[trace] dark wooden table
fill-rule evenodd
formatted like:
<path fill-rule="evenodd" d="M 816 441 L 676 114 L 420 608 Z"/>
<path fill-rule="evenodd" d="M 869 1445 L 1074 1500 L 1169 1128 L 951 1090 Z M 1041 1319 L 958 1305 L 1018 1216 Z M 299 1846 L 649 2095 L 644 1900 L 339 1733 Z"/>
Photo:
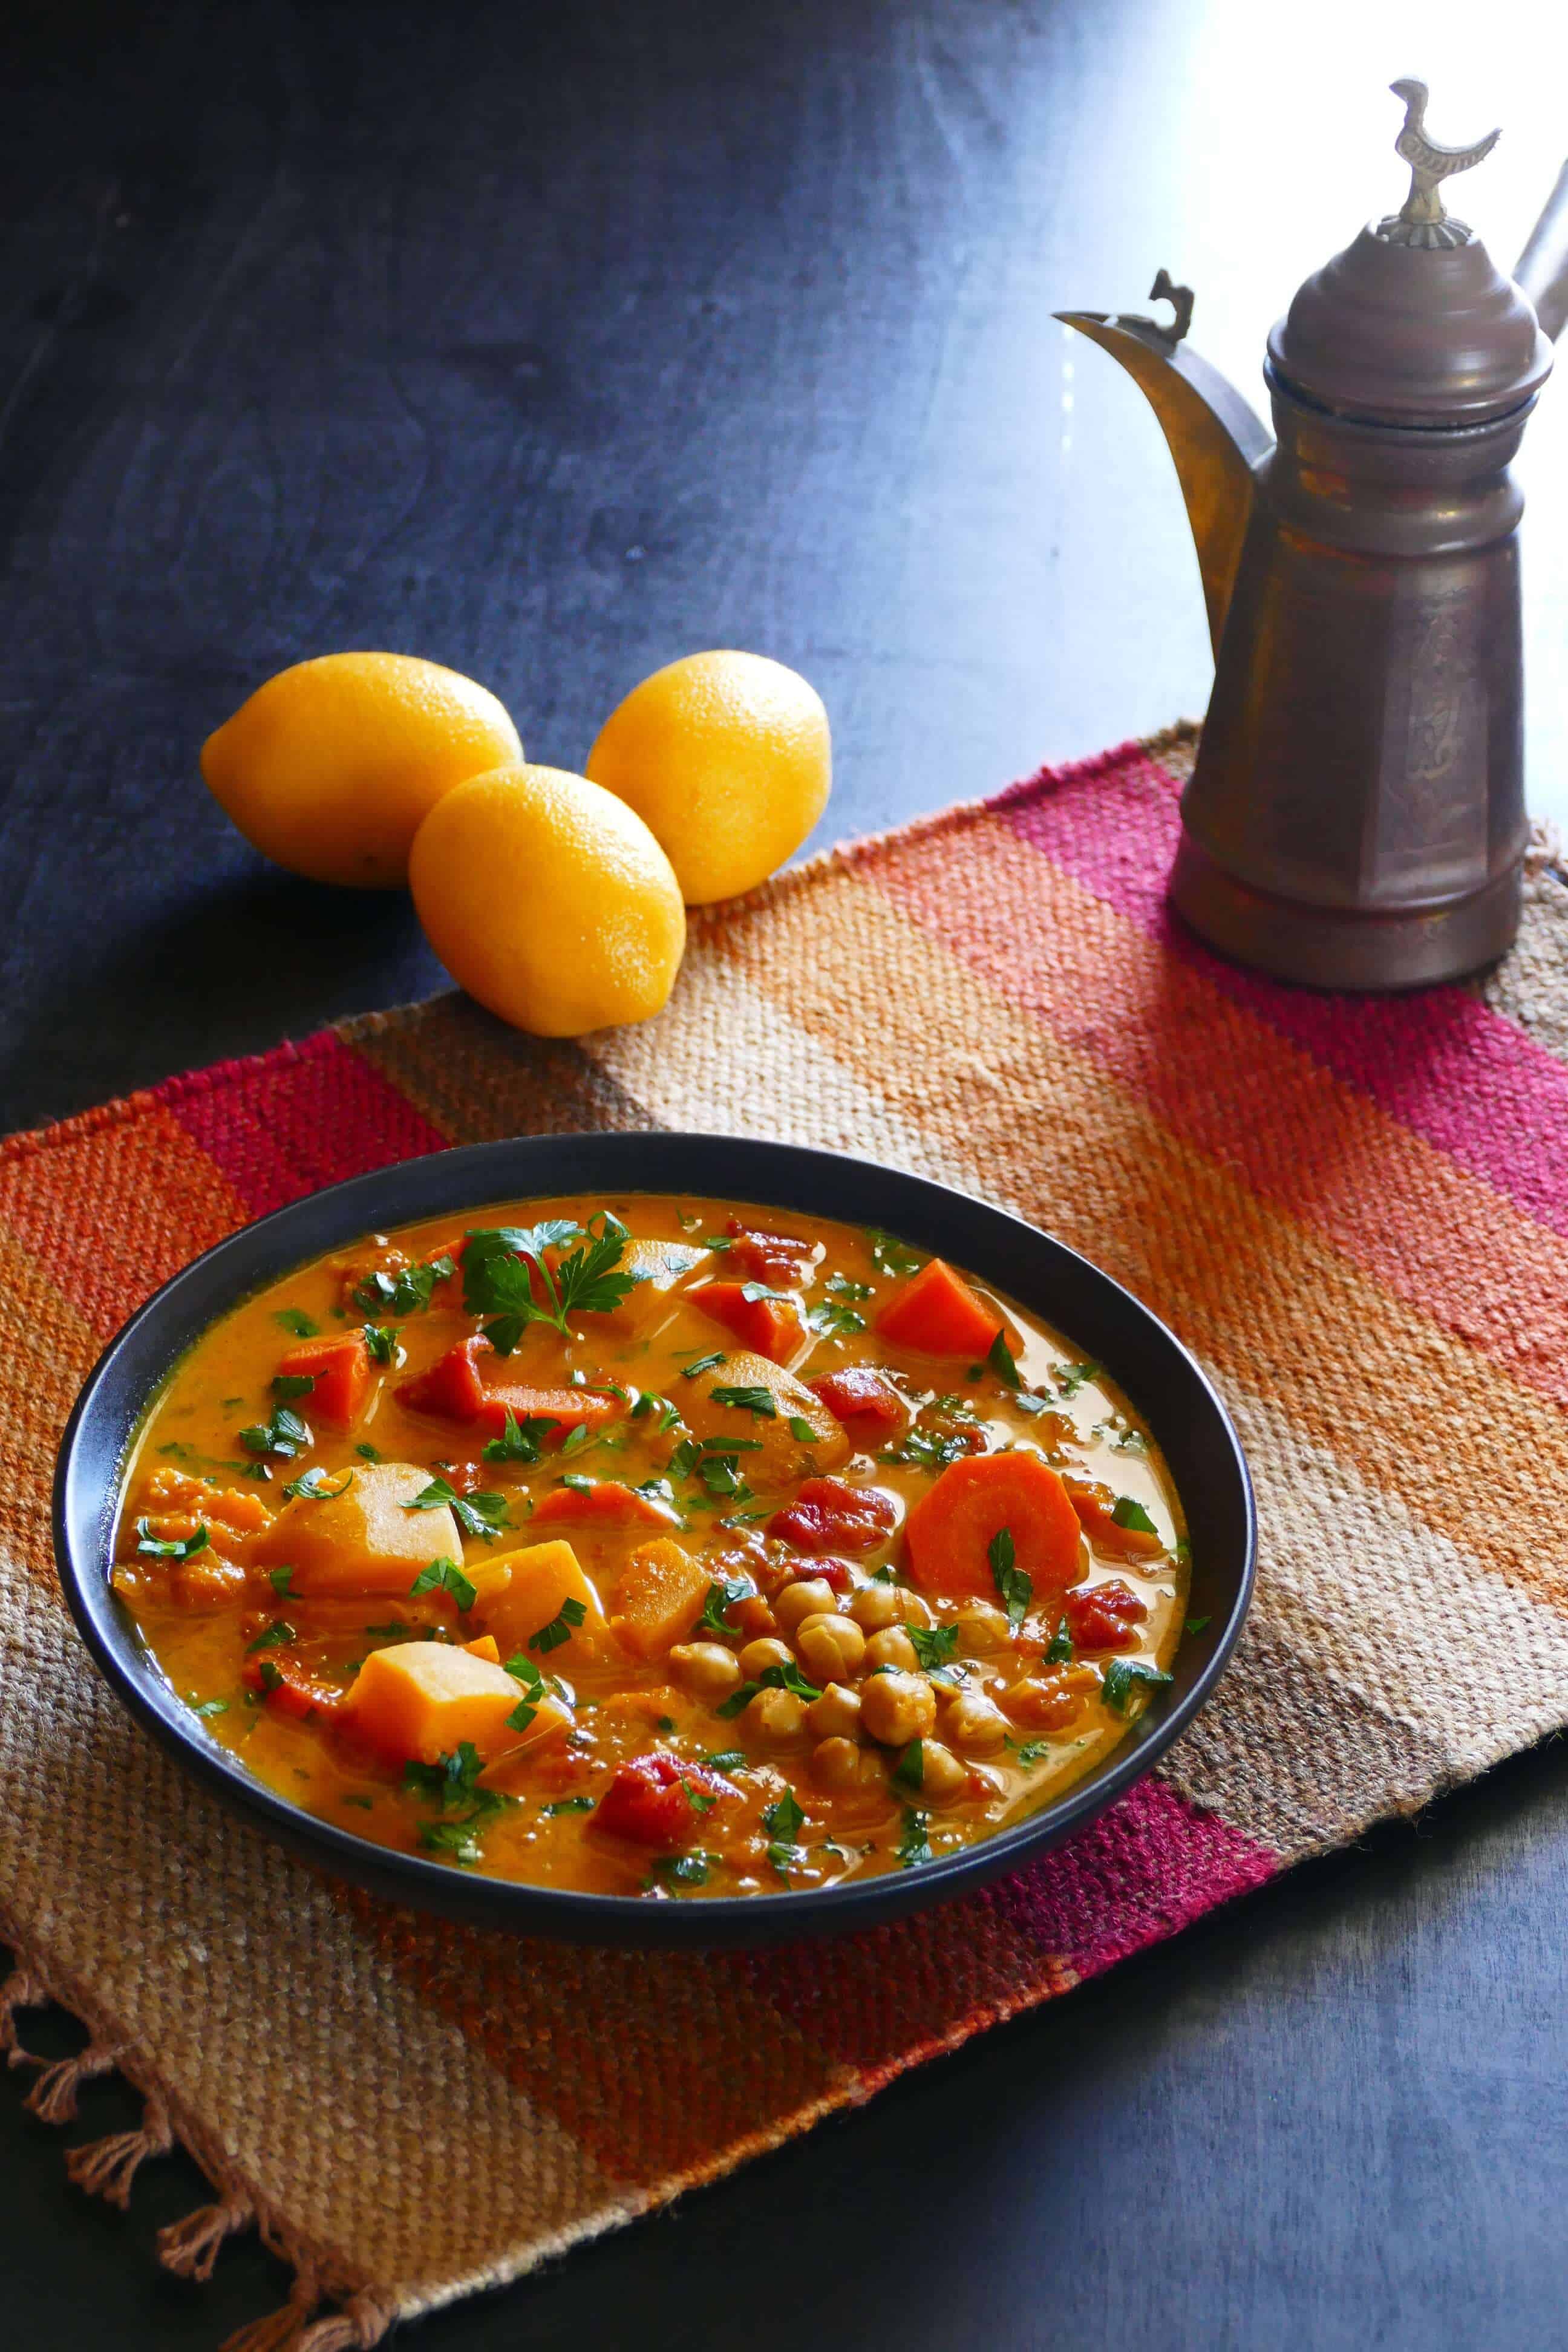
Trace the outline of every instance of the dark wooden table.
<path fill-rule="evenodd" d="M 606 709 L 644 672 L 687 649 L 736 643 L 798 665 L 830 704 L 838 775 L 826 833 L 865 830 L 1202 708 L 1209 670 L 1196 575 L 1163 444 L 1127 384 L 1051 321 L 1058 305 L 1136 306 L 1159 263 L 1198 284 L 1197 342 L 1252 384 L 1265 328 L 1300 275 L 1399 194 L 1391 74 L 1426 74 L 1441 136 L 1510 129 L 1465 207 L 1508 258 L 1562 152 L 1545 17 L 1524 1 L 1424 18 L 1424 56 L 1384 39 L 1394 10 L 1322 0 L 1307 47 L 1236 0 L 584 0 L 571 6 L 76 5 L 20 8 L 20 66 L 0 103 L 8 236 L 0 280 L 0 504 L 5 561 L 0 830 L 0 1124 L 31 1124 L 182 1067 L 438 984 L 405 901 L 338 898 L 267 873 L 228 832 L 195 777 L 198 741 L 262 676 L 310 652 L 381 644 L 443 658 L 502 692 L 536 757 L 577 765 Z M 420 2345 L 796 2348 L 805 2336 L 868 2352 L 988 2347 L 1533 2347 L 1563 2340 L 1561 2221 L 1568 2190 L 1560 1922 L 1568 1891 L 1568 1755 L 1551 1748 L 1190 1932 L 681 2207 L 417 2331 Z M 0 2096 L 0 2252 L 8 2339 L 36 2347 L 203 2345 L 279 2297 L 269 2259 L 242 2244 L 204 2294 L 159 2276 L 150 2231 L 201 2197 L 184 2158 L 148 2168 L 124 2220 L 66 2189 L 57 2135 L 22 2115 L 18 2091 Z M 1533 801 L 1565 816 L 1568 424 L 1550 393 L 1526 453 Z M 130 2104 L 111 2084 L 86 2092 L 79 2138 L 114 2128 Z"/>

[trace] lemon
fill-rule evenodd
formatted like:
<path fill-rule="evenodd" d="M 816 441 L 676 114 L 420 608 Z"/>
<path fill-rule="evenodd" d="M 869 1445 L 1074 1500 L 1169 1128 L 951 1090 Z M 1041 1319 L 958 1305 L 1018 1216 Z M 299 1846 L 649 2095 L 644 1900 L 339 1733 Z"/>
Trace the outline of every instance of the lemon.
<path fill-rule="evenodd" d="M 444 793 L 468 777 L 523 757 L 518 732 L 501 702 L 474 680 L 429 661 L 394 653 L 363 652 L 323 656 L 289 667 L 260 687 L 204 744 L 200 766 L 208 788 L 246 838 L 278 864 L 317 881 L 367 887 L 395 887 L 406 881 L 409 848 L 421 822 Z"/>
<path fill-rule="evenodd" d="M 670 859 L 687 903 L 702 904 L 745 892 L 767 877 L 798 848 L 820 816 L 828 798 L 831 777 L 830 730 L 819 696 L 799 674 L 768 657 L 721 649 L 693 655 L 658 670 L 632 690 L 605 723 L 586 761 L 586 773 L 643 816 Z"/>
<path fill-rule="evenodd" d="M 455 981 L 502 1020 L 540 1035 L 559 1036 L 648 1018 L 663 1006 L 673 984 L 686 941 L 685 910 L 675 873 L 648 827 L 626 803 L 584 777 L 549 767 L 508 765 L 462 782 L 438 800 L 416 835 L 408 870 L 416 908 L 432 948 Z"/>

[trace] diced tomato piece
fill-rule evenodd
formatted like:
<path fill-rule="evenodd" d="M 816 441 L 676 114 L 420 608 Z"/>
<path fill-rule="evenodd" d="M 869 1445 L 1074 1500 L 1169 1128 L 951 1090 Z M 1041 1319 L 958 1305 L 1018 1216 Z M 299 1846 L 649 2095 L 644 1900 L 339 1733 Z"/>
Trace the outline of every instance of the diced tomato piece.
<path fill-rule="evenodd" d="M 531 1528 L 557 1525 L 603 1526 L 652 1525 L 663 1529 L 678 1523 L 677 1515 L 658 1500 L 617 1481 L 599 1480 L 583 1486 L 558 1486 L 540 1500 L 529 1523 Z"/>
<path fill-rule="evenodd" d="M 411 1412 L 466 1422 L 477 1417 L 485 1404 L 485 1392 L 476 1360 L 481 1351 L 494 1354 L 478 1334 L 452 1348 L 424 1373 L 400 1384 L 396 1391 L 399 1402 Z"/>
<path fill-rule="evenodd" d="M 241 1668 L 241 1681 L 279 1713 L 300 1720 L 330 1718 L 341 1708 L 343 1694 L 340 1689 L 319 1679 L 300 1664 L 275 1654 L 247 1658 Z"/>
<path fill-rule="evenodd" d="M 592 1825 L 601 1832 L 619 1836 L 650 1848 L 670 1851 L 689 1843 L 699 1836 L 711 1801 L 735 1800 L 739 1793 L 727 1780 L 698 1764 L 683 1762 L 667 1750 L 657 1750 L 624 1760 L 593 1816 Z"/>
<path fill-rule="evenodd" d="M 1149 1557 L 1162 1553 L 1166 1547 L 1157 1530 L 1122 1525 L 1115 1516 L 1119 1499 L 1106 1484 L 1068 1475 L 1063 1481 L 1085 1532 L 1098 1548 L 1116 1552 L 1126 1558 Z"/>
<path fill-rule="evenodd" d="M 311 1341 L 291 1349 L 280 1359 L 277 1368 L 279 1375 L 310 1376 L 315 1383 L 308 1395 L 308 1410 L 320 1420 L 344 1429 L 355 1421 L 363 1406 L 371 1378 L 371 1360 L 363 1339 L 356 1332 L 342 1338 Z"/>
<path fill-rule="evenodd" d="M 777 1287 L 797 1287 L 817 1257 L 816 1246 L 803 1238 L 750 1228 L 731 1215 L 726 1227 L 731 1244 L 725 1255 L 727 1265 L 737 1269 L 742 1276 Z"/>
<path fill-rule="evenodd" d="M 486 1387 L 476 1417 L 486 1430 L 497 1435 L 503 1434 L 508 1410 L 521 1424 L 531 1419 L 546 1419 L 556 1424 L 546 1444 L 558 1442 L 570 1429 L 582 1424 L 594 1431 L 625 1412 L 626 1407 L 618 1399 L 591 1391 L 570 1388 L 549 1390 L 499 1386 Z"/>
<path fill-rule="evenodd" d="M 852 1436 L 870 1443 L 900 1431 L 909 1418 L 909 1408 L 883 1374 L 869 1366 L 848 1366 L 806 1383 Z"/>
<path fill-rule="evenodd" d="M 745 1284 L 718 1280 L 700 1286 L 690 1294 L 695 1303 L 741 1341 L 743 1347 L 777 1363 L 784 1363 L 798 1352 L 805 1334 L 798 1306 L 793 1299 L 747 1298 Z"/>
<path fill-rule="evenodd" d="M 1064 1612 L 1075 1647 L 1089 1651 L 1123 1650 L 1135 1645 L 1138 1627 L 1145 1622 L 1149 1614 L 1146 1603 L 1126 1584 L 1118 1579 L 1071 1591 L 1065 1596 Z"/>
<path fill-rule="evenodd" d="M 1004 1327 L 1002 1319 L 945 1261 L 933 1257 L 897 1292 L 877 1317 L 877 1328 L 887 1338 L 931 1354 L 965 1357 L 983 1361 Z"/>
<path fill-rule="evenodd" d="M 896 1507 L 889 1496 L 873 1488 L 858 1488 L 830 1476 L 805 1480 L 793 1499 L 772 1516 L 767 1527 L 768 1535 L 789 1542 L 798 1550 L 815 1554 L 840 1550 L 853 1554 L 869 1551 L 887 1540 L 898 1520 Z"/>

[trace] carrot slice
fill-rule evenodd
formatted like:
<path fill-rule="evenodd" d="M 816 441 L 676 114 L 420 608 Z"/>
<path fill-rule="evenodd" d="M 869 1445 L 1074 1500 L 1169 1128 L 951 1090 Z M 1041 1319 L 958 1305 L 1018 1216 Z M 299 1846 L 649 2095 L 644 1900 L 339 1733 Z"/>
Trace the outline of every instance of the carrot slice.
<path fill-rule="evenodd" d="M 530 1525 L 532 1529 L 548 1525 L 606 1526 L 647 1523 L 665 1529 L 675 1523 L 673 1515 L 665 1506 L 620 1482 L 603 1480 L 581 1486 L 560 1486 L 546 1494 L 535 1508 Z"/>
<path fill-rule="evenodd" d="M 279 1360 L 277 1369 L 279 1375 L 309 1376 L 314 1381 L 307 1408 L 321 1421 L 346 1428 L 358 1417 L 371 1377 L 371 1362 L 365 1343 L 357 1332 L 343 1338 L 310 1342 L 290 1350 Z"/>
<path fill-rule="evenodd" d="M 909 1571 L 918 1586 L 947 1595 L 974 1594 L 995 1600 L 999 1594 L 989 1552 L 993 1540 L 1005 1529 L 1012 1536 L 1012 1566 L 1032 1581 L 1031 1608 L 1056 1623 L 1066 1591 L 1080 1574 L 1079 1518 L 1061 1477 L 1036 1454 L 1010 1452 L 965 1458 L 949 1465 L 908 1516 L 906 1528 Z"/>
<path fill-rule="evenodd" d="M 508 1410 L 521 1424 L 531 1419 L 545 1419 L 554 1423 L 553 1433 L 545 1443 L 563 1437 L 569 1430 L 581 1424 L 594 1431 L 626 1410 L 618 1400 L 603 1394 L 570 1388 L 549 1390 L 499 1386 L 486 1390 L 475 1418 L 497 1435 L 503 1434 Z"/>
<path fill-rule="evenodd" d="M 423 1373 L 400 1384 L 396 1392 L 399 1401 L 407 1410 L 443 1418 L 468 1421 L 476 1417 L 483 1407 L 485 1393 L 475 1359 L 480 1349 L 489 1348 L 480 1336 L 477 1335 L 453 1347 Z"/>
<path fill-rule="evenodd" d="M 746 1297 L 746 1290 L 754 1286 L 717 1280 L 702 1286 L 690 1294 L 694 1303 L 739 1339 L 746 1349 L 782 1365 L 799 1351 L 805 1334 L 798 1308 L 793 1300 Z"/>
<path fill-rule="evenodd" d="M 877 1328 L 886 1338 L 932 1354 L 960 1356 L 983 1360 L 1004 1328 L 1002 1319 L 944 1260 L 931 1258 L 892 1298 L 877 1318 Z"/>
<path fill-rule="evenodd" d="M 1066 1481 L 1068 1492 L 1086 1534 L 1096 1548 L 1130 1559 L 1152 1556 L 1164 1551 L 1164 1540 L 1152 1526 L 1130 1525 L 1115 1516 L 1120 1500 L 1110 1487 L 1103 1483 L 1071 1476 Z"/>

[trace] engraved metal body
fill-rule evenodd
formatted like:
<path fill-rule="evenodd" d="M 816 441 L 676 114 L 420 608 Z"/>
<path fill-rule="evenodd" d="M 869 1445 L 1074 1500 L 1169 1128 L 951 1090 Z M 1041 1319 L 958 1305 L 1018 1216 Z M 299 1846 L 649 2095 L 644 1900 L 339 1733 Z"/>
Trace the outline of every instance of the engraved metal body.
<path fill-rule="evenodd" d="M 1141 317 L 1060 314 L 1117 358 L 1150 397 L 1171 446 L 1197 543 L 1217 667 L 1170 886 L 1173 905 L 1214 946 L 1286 979 L 1353 990 L 1408 986 L 1456 977 L 1503 953 L 1516 930 L 1525 829 L 1518 525 L 1522 503 L 1509 469 L 1552 359 L 1527 293 L 1499 272 L 1472 232 L 1444 214 L 1437 185 L 1486 154 L 1497 134 L 1469 149 L 1439 149 L 1424 135 L 1422 85 L 1394 84 L 1408 108 L 1398 150 L 1413 166 L 1412 194 L 1403 212 L 1369 227 L 1303 287 L 1270 337 L 1267 371 L 1275 438 L 1228 383 L 1182 342 L 1192 298 L 1162 272 L 1155 291 L 1177 308 L 1172 328 Z M 1561 324 L 1568 247 L 1551 205 L 1526 251 L 1544 257 L 1531 287 L 1553 331 Z M 1568 170 L 1552 200 L 1568 218 Z"/>

